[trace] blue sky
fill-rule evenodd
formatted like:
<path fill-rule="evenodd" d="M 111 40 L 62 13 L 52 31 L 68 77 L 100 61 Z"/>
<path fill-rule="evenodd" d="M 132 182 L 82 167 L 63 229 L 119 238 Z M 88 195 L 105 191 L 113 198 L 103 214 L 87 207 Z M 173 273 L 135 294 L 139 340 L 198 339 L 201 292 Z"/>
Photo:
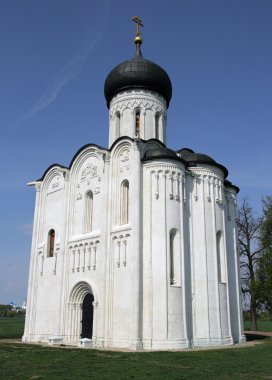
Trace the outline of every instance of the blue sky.
<path fill-rule="evenodd" d="M 80 147 L 91 142 L 104 146 L 108 145 L 108 113 L 103 93 L 104 80 L 111 69 L 120 62 L 134 56 L 134 43 L 135 25 L 131 20 L 131 16 L 140 15 L 144 24 L 142 50 L 144 57 L 154 61 L 166 69 L 172 81 L 173 96 L 168 112 L 168 146 L 174 149 L 185 147 L 210 155 L 229 169 L 229 179 L 241 188 L 239 199 L 247 195 L 254 209 L 260 210 L 261 197 L 271 193 L 272 181 L 271 169 L 272 157 L 271 141 L 272 113 L 272 53 L 271 49 L 272 29 L 272 0 L 266 0 L 143 0 L 134 1 L 116 0 L 1 0 L 0 23 L 1 68 L 0 73 L 0 123 L 1 127 L 0 152 L 1 185 L 0 210 L 1 214 L 0 289 L 0 303 L 7 303 L 11 300 L 20 305 L 26 296 L 35 195 L 34 189 L 26 187 L 26 183 L 41 177 L 46 168 L 53 163 L 68 165 L 73 156 Z"/>

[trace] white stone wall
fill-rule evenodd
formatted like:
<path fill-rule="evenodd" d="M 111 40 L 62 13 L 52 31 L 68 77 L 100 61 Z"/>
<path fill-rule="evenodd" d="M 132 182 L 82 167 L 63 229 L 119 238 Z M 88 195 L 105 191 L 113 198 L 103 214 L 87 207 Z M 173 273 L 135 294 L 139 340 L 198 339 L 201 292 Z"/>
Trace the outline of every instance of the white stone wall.
<path fill-rule="evenodd" d="M 133 265 L 134 259 L 134 253 L 133 249 L 134 239 L 134 229 L 132 228 L 135 216 L 133 212 L 134 199 L 133 192 L 135 185 L 134 169 L 133 165 L 134 161 L 134 152 L 133 143 L 129 140 L 125 139 L 113 148 L 111 154 L 110 169 L 109 204 L 109 244 L 108 248 L 109 254 L 108 270 L 107 274 L 108 278 L 106 292 L 106 318 L 105 322 L 106 338 L 107 345 L 124 347 L 130 345 L 131 339 L 133 316 L 134 290 L 132 279 L 134 271 Z M 128 214 L 127 223 L 124 224 L 122 220 L 121 199 L 121 189 L 123 181 L 127 181 L 129 185 L 128 208 Z"/>
<path fill-rule="evenodd" d="M 240 300 L 239 269 L 235 220 L 236 194 L 233 187 L 224 188 L 224 173 L 219 168 L 209 165 L 186 168 L 182 160 L 152 158 L 148 161 L 141 161 L 146 151 L 151 148 L 161 147 L 166 135 L 166 103 L 158 94 L 146 91 L 135 90 L 121 93 L 114 97 L 110 105 L 109 151 L 90 144 L 81 149 L 73 160 L 69 170 L 55 166 L 49 169 L 42 181 L 36 183 L 36 199 L 28 294 L 28 305 L 24 337 L 24 341 L 47 341 L 52 335 L 66 342 L 77 343 L 81 333 L 82 303 L 86 294 L 92 293 L 94 297 L 93 346 L 102 347 L 126 347 L 134 349 L 168 349 L 226 344 L 243 340 Z M 49 242 L 48 233 L 52 228 L 56 232 L 54 256 L 49 258 Z M 135 114 L 140 110 L 141 115 L 139 134 L 135 137 Z M 88 216 L 91 209 L 92 219 Z"/>
<path fill-rule="evenodd" d="M 109 117 L 109 147 L 115 142 L 117 138 L 124 136 L 135 138 L 136 134 L 135 123 L 136 110 L 140 112 L 140 127 L 138 135 L 141 139 L 147 140 L 152 138 L 156 138 L 166 144 L 166 103 L 162 96 L 154 92 L 142 90 L 129 90 L 131 91 L 120 92 L 113 98 L 110 104 Z"/>
<path fill-rule="evenodd" d="M 179 348 L 188 346 L 186 326 L 185 303 L 185 297 L 184 293 L 185 285 L 184 250 L 183 220 L 184 196 L 184 165 L 176 161 L 153 160 L 144 163 L 143 170 L 143 256 L 143 340 L 144 348 Z M 179 237 L 176 249 L 178 253 L 178 259 L 175 265 L 176 281 L 172 284 L 170 276 L 170 233 L 174 229 Z"/>
<path fill-rule="evenodd" d="M 225 198 L 225 222 L 226 236 L 227 258 L 228 275 L 229 291 L 229 298 L 231 330 L 234 342 L 237 343 L 245 340 L 242 311 L 241 305 L 240 266 L 236 225 L 236 212 L 237 204 L 236 193 L 233 188 L 227 187 L 224 192 Z"/>
<path fill-rule="evenodd" d="M 193 331 L 192 333 L 194 346 L 228 344 L 233 342 L 230 327 L 229 304 L 227 275 L 228 271 L 226 259 L 227 252 L 226 252 L 223 195 L 223 173 L 218 169 L 205 164 L 194 168 L 190 168 L 193 174 L 189 182 L 190 204 L 190 218 L 191 250 L 192 264 L 191 268 L 192 274 L 192 311 Z M 217 244 L 217 234 L 221 233 L 221 258 L 219 263 Z M 219 279 L 219 269 L 222 273 Z"/>
<path fill-rule="evenodd" d="M 67 171 L 57 167 L 53 167 L 47 173 L 42 183 L 37 183 L 36 188 L 37 192 L 32 245 L 31 263 L 29 279 L 28 298 L 28 302 L 29 306 L 26 320 L 24 340 L 43 340 L 47 339 L 49 335 L 58 333 L 60 328 L 61 318 L 61 300 L 63 292 L 62 282 L 63 278 L 63 262 L 65 247 L 65 237 L 66 231 L 65 226 L 67 198 L 68 190 Z M 54 253 L 53 257 L 49 257 L 49 240 L 48 233 L 52 228 L 55 232 L 55 240 Z"/>

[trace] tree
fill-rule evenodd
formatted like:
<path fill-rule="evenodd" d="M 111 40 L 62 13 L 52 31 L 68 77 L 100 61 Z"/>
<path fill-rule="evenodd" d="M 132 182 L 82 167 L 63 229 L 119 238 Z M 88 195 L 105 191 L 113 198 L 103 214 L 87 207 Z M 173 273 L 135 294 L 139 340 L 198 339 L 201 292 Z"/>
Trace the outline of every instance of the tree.
<path fill-rule="evenodd" d="M 11 305 L 8 305 L 0 304 L 0 317 L 6 317 L 8 316 L 8 312 L 12 309 Z"/>
<path fill-rule="evenodd" d="M 267 196 L 262 200 L 263 208 L 263 220 L 261 228 L 261 233 L 260 240 L 263 251 L 262 252 L 262 257 L 260 258 L 256 275 L 257 282 L 256 283 L 256 291 L 258 295 L 259 301 L 264 309 L 268 311 L 272 315 L 272 196 Z"/>
<path fill-rule="evenodd" d="M 256 277 L 256 273 L 258 268 L 258 263 L 262 254 L 263 248 L 260 244 L 260 240 L 262 223 L 262 218 L 256 217 L 252 209 L 249 205 L 247 198 L 244 198 L 241 206 L 238 211 L 237 225 L 238 229 L 238 239 L 240 254 L 241 282 L 242 293 L 247 300 L 249 300 L 250 306 L 251 328 L 253 331 L 257 330 L 257 319 L 258 297 L 258 289 Z"/>

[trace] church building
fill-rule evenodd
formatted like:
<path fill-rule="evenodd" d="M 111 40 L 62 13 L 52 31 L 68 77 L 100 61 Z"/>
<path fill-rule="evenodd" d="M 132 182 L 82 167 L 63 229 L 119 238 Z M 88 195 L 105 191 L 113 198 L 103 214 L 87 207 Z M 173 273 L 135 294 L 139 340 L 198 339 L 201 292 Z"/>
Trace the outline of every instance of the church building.
<path fill-rule="evenodd" d="M 27 302 L 27 312 L 23 341 L 71 344 L 103 348 L 156 349 L 178 349 L 202 346 L 229 345 L 244 340 L 241 312 L 239 274 L 239 255 L 237 250 L 236 211 L 236 197 L 239 189 L 226 179 L 228 175 L 227 169 L 208 155 L 185 148 L 175 151 L 166 146 L 166 131 L 167 111 L 172 97 L 172 86 L 168 74 L 157 64 L 144 58 L 141 52 L 140 18 L 135 17 L 137 28 L 135 40 L 136 50 L 134 57 L 119 64 L 109 73 L 105 81 L 104 92 L 109 114 L 109 144 L 107 149 L 90 143 L 84 146 L 73 156 L 69 167 L 55 164 L 49 167 L 39 179 L 29 184 L 35 186 L 36 196 Z"/>

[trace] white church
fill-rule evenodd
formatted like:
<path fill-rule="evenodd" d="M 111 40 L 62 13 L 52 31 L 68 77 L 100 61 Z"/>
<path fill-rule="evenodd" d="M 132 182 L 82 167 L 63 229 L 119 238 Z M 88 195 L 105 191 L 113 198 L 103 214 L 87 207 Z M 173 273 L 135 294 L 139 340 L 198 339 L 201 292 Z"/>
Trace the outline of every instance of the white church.
<path fill-rule="evenodd" d="M 116 66 L 107 76 L 104 89 L 109 115 L 109 147 L 105 148 L 92 144 L 85 145 L 75 154 L 68 168 L 57 164 L 49 166 L 40 179 L 30 183 L 36 190 L 36 197 L 27 302 L 27 313 L 23 341 L 71 344 L 103 348 L 156 349 L 179 349 L 203 346 L 230 345 L 244 340 L 241 312 L 239 274 L 239 257 L 237 249 L 236 212 L 236 197 L 239 189 L 227 180 L 228 170 L 210 157 L 189 149 L 171 150 L 166 145 L 166 132 L 167 110 L 171 100 L 172 88 L 168 74 L 157 64 L 144 58 L 141 52 L 142 39 L 139 30 L 140 19 L 136 16 L 137 30 L 135 40 L 136 52 L 134 57 Z"/>

